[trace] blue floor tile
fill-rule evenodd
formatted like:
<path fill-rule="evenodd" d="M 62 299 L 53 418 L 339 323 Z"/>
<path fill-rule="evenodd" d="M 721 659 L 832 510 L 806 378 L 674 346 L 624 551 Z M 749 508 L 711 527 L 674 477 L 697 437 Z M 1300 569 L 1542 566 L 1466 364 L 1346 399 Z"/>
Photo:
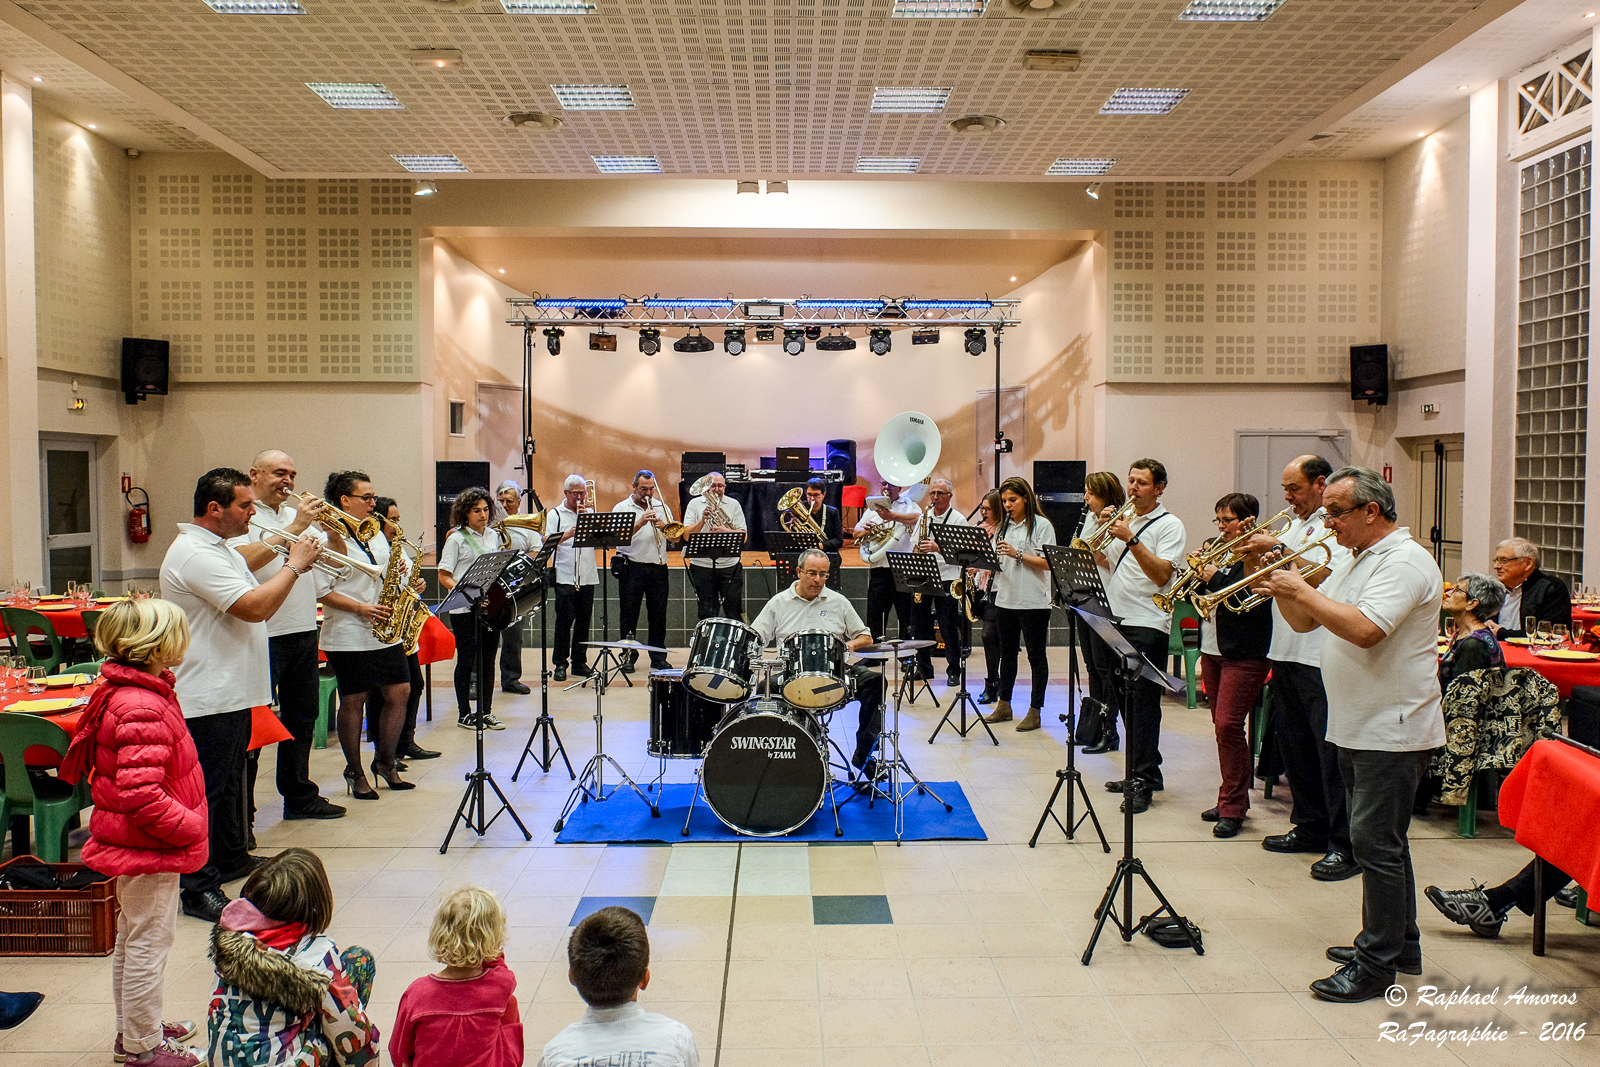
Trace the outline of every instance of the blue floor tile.
<path fill-rule="evenodd" d="M 840 895 L 836 896 L 812 896 L 814 925 L 881 924 L 892 924 L 893 920 L 886 895 Z"/>
<path fill-rule="evenodd" d="M 616 897 L 596 896 L 586 896 L 581 899 L 570 920 L 569 927 L 574 927 L 585 918 L 599 910 L 611 906 L 619 906 L 629 908 L 638 914 L 648 926 L 656 899 L 654 896 L 620 896 Z"/>

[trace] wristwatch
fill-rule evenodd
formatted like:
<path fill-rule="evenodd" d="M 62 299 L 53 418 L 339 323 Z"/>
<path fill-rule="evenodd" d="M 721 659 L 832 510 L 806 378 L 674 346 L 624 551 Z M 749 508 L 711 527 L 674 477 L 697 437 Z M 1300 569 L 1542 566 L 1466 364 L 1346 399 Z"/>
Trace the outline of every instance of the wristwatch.
<path fill-rule="evenodd" d="M 1130 550 L 1141 543 L 1139 536 L 1135 536 L 1126 541 L 1126 549 Z"/>

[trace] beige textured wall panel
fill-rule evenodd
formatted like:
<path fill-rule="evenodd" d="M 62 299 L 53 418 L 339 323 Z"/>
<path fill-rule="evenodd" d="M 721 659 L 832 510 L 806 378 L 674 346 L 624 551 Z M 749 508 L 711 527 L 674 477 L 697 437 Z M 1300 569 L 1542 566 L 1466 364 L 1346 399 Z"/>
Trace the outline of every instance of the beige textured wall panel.
<path fill-rule="evenodd" d="M 1467 218 L 1468 116 L 1464 116 L 1385 161 L 1384 236 L 1385 295 L 1383 339 L 1390 345 L 1391 377 L 1403 379 L 1464 369 L 1467 286 Z"/>

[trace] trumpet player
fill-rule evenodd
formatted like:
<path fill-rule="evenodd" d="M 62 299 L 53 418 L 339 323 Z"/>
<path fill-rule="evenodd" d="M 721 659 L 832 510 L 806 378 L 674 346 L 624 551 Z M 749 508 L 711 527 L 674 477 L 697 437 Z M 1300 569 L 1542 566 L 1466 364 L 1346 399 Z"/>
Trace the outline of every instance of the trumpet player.
<path fill-rule="evenodd" d="M 500 682 L 502 693 L 527 695 L 531 689 L 521 681 L 522 630 L 520 625 L 513 625 L 500 633 Z M 532 555 L 542 546 L 543 536 L 537 531 L 507 525 L 500 528 L 503 543 L 508 543 L 510 548 Z M 505 480 L 496 489 L 496 500 L 504 514 L 498 518 L 519 514 L 522 502 L 522 490 L 514 481 Z"/>
<path fill-rule="evenodd" d="M 825 484 L 821 478 L 811 478 L 806 485 L 803 499 L 806 512 L 824 533 L 819 547 L 828 557 L 831 563 L 830 575 L 827 586 L 836 590 L 841 588 L 840 570 L 842 563 L 840 552 L 843 544 L 842 520 L 838 509 L 825 504 Z"/>
<path fill-rule="evenodd" d="M 878 503 L 865 512 L 854 528 L 858 535 L 870 528 L 887 523 L 895 526 L 883 552 L 875 553 L 870 563 L 866 624 L 875 640 L 887 637 L 887 620 L 890 609 L 894 610 L 901 639 L 916 639 L 922 636 L 918 631 L 912 594 L 898 589 L 887 561 L 887 551 L 910 552 L 914 547 L 914 533 L 923 512 L 916 503 L 904 497 L 904 488 L 882 480 L 880 488 L 887 501 Z M 902 659 L 902 673 L 909 678 L 918 674 L 912 660 Z"/>
<path fill-rule="evenodd" d="M 742 560 L 738 554 L 715 560 L 691 558 L 689 575 L 698 598 L 698 618 L 723 617 L 742 620 L 743 579 Z M 684 514 L 685 536 L 700 533 L 735 533 L 743 540 L 748 529 L 740 503 L 726 496 L 726 480 L 721 472 L 713 472 L 707 476 L 707 487 L 704 493 L 690 501 Z"/>
<path fill-rule="evenodd" d="M 1133 504 L 1132 515 L 1116 519 L 1109 532 L 1113 540 L 1104 554 L 1110 577 L 1105 582 L 1111 612 L 1122 619 L 1123 636 L 1151 663 L 1161 664 L 1167 656 L 1171 617 L 1153 604 L 1152 595 L 1166 590 L 1183 563 L 1187 535 L 1183 523 L 1159 502 L 1167 486 L 1167 469 L 1156 459 L 1142 458 L 1131 463 L 1126 482 L 1127 494 Z M 1161 688 L 1142 678 L 1134 683 L 1131 707 L 1122 708 L 1127 738 L 1126 781 L 1106 782 L 1108 791 L 1123 793 L 1136 814 L 1148 809 L 1151 792 L 1164 789 L 1159 748 L 1161 717 Z"/>
<path fill-rule="evenodd" d="M 1120 713 L 1120 697 L 1115 679 L 1113 655 L 1102 639 L 1086 626 L 1079 627 L 1087 670 L 1089 699 L 1095 702 L 1093 710 L 1101 714 L 1104 726 L 1097 740 L 1082 749 L 1086 754 L 1101 754 L 1117 750 L 1121 746 L 1117 723 Z M 1079 540 L 1087 540 L 1105 519 L 1122 507 L 1127 500 L 1121 479 L 1111 471 L 1098 471 L 1087 474 L 1085 482 L 1085 510 L 1078 535 Z M 1096 554 L 1103 586 L 1111 576 L 1103 554 Z M 1086 705 L 1084 715 L 1092 709 Z"/>
<path fill-rule="evenodd" d="M 272 680 L 277 695 L 280 719 L 293 736 L 278 745 L 276 779 L 286 820 L 340 818 L 346 810 L 322 798 L 318 785 L 309 778 L 309 762 L 318 710 L 318 655 L 317 582 L 310 575 L 306 582 L 296 582 L 285 602 L 266 622 Z M 259 582 L 272 578 L 284 567 L 286 558 L 262 542 L 270 529 L 282 532 L 275 542 L 286 545 L 303 536 L 322 542 L 330 540 L 319 523 L 329 512 L 326 503 L 311 496 L 293 497 L 297 470 L 294 460 L 282 450 L 268 449 L 256 455 L 248 474 L 255 497 L 254 524 L 244 536 L 229 542 L 246 561 Z M 254 797 L 254 773 L 259 758 L 250 760 L 246 795 Z M 335 534 L 334 551 L 345 551 L 344 541 Z"/>
<path fill-rule="evenodd" d="M 931 635 L 935 616 L 944 639 L 947 685 L 953 687 L 959 684 L 961 663 L 970 639 L 970 632 L 962 605 L 956 597 L 945 595 L 932 598 L 925 597 L 921 603 L 912 605 L 918 617 L 918 631 Z M 951 583 L 962 576 L 962 568 L 945 562 L 932 535 L 933 528 L 942 525 L 965 526 L 967 522 L 963 514 L 953 507 L 953 485 L 948 479 L 936 478 L 930 482 L 928 493 L 929 506 L 924 539 L 915 545 L 914 551 L 933 554 L 938 562 L 941 581 L 947 591 Z M 924 649 L 918 655 L 919 667 L 925 678 L 932 675 L 930 650 Z"/>
<path fill-rule="evenodd" d="M 635 518 L 631 541 L 617 550 L 613 566 L 619 565 L 620 628 L 623 638 L 634 639 L 642 603 L 647 616 L 647 644 L 659 648 L 666 647 L 666 609 L 668 597 L 668 539 L 662 529 L 672 522 L 671 509 L 657 497 L 657 481 L 651 469 L 641 469 L 633 477 L 632 494 L 615 505 L 611 511 L 631 513 Z M 651 670 L 670 669 L 666 654 L 652 652 L 650 656 Z M 624 673 L 633 673 L 638 652 L 629 652 L 623 664 Z"/>
<path fill-rule="evenodd" d="M 560 544 L 553 554 L 556 596 L 556 615 L 553 680 L 567 680 L 569 661 L 572 674 L 581 678 L 593 673 L 585 662 L 595 591 L 599 580 L 595 549 L 575 547 L 571 542 L 576 534 L 577 517 L 580 512 L 595 510 L 589 496 L 589 483 L 581 474 L 571 474 L 563 482 L 563 502 L 548 513 L 544 534 L 546 539 L 557 538 Z"/>
<path fill-rule="evenodd" d="M 401 551 L 379 532 L 365 542 L 356 540 L 350 558 L 368 563 L 372 571 L 352 567 L 321 596 L 325 617 L 318 642 L 336 676 L 339 699 L 336 721 L 340 744 L 346 763 L 344 775 L 350 794 L 360 800 L 378 800 L 377 790 L 369 786 L 362 763 L 361 741 L 369 690 L 380 690 L 383 704 L 378 720 L 377 757 L 371 765 L 374 776 L 382 778 L 392 791 L 415 787 L 401 778 L 395 766 L 411 685 L 411 676 L 402 641 L 384 643 L 373 632 L 375 623 L 388 620 L 392 609 L 377 602 L 391 551 Z M 347 470 L 329 475 L 323 494 L 325 501 L 359 521 L 367 519 L 378 499 L 365 472 Z"/>

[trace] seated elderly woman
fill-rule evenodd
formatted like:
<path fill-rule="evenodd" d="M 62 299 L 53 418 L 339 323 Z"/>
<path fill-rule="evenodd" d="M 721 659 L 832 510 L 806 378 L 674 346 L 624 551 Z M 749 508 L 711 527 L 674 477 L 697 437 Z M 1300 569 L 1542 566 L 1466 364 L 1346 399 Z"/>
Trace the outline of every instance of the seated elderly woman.
<path fill-rule="evenodd" d="M 1471 671 L 1504 666 L 1504 658 L 1497 637 L 1487 623 L 1495 619 L 1506 596 L 1506 589 L 1499 580 L 1481 574 L 1469 572 L 1461 575 L 1452 588 L 1445 593 L 1443 607 L 1455 623 L 1455 638 L 1439 662 L 1439 677 L 1442 690 L 1447 691 L 1452 680 Z"/>

